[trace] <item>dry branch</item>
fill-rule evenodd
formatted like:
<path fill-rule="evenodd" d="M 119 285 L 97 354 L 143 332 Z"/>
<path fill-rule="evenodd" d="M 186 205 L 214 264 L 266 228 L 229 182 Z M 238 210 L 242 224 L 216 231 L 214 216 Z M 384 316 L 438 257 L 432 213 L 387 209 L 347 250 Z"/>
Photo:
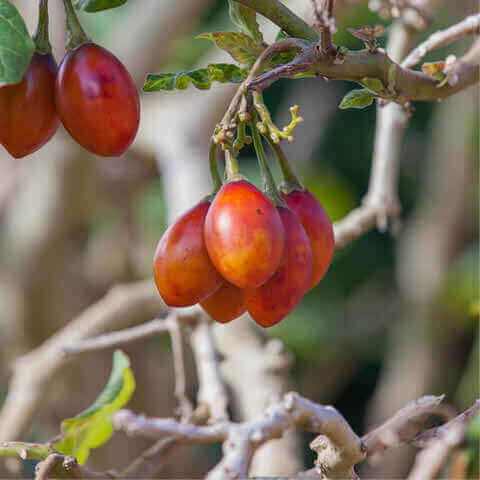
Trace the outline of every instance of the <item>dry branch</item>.
<path fill-rule="evenodd" d="M 0 414 L 0 432 L 2 440 L 14 440 L 21 436 L 30 423 L 41 403 L 45 398 L 49 388 L 49 382 L 55 374 L 68 360 L 63 353 L 65 347 L 87 338 L 94 336 L 112 329 L 142 322 L 146 319 L 154 317 L 165 308 L 151 280 L 136 283 L 117 286 L 111 289 L 109 293 L 99 301 L 88 308 L 61 330 L 36 349 L 24 356 L 17 359 L 13 366 L 13 374 L 9 386 L 8 394 Z"/>
<path fill-rule="evenodd" d="M 174 435 L 189 443 L 202 443 L 223 442 L 224 456 L 217 466 L 207 475 L 208 479 L 225 478 L 244 478 L 248 476 L 248 469 L 254 451 L 267 441 L 280 437 L 294 425 L 306 430 L 320 433 L 323 447 L 319 452 L 317 467 L 329 478 L 355 478 L 353 467 L 365 458 L 366 448 L 341 415 L 332 407 L 327 407 L 316 404 L 294 393 L 287 393 L 281 401 L 270 406 L 261 417 L 241 424 L 226 421 L 210 426 L 200 426 L 180 423 L 172 419 L 156 419 L 134 414 L 127 410 L 121 410 L 114 415 L 113 421 L 116 429 L 124 431 L 129 434 L 157 438 L 167 435 Z"/>
<path fill-rule="evenodd" d="M 422 43 L 413 50 L 401 64 L 402 68 L 411 68 L 418 64 L 429 52 L 447 45 L 464 36 L 474 34 L 480 33 L 480 14 L 476 14 L 467 17 L 460 22 L 444 30 L 438 31 L 431 35 L 426 41 Z"/>
<path fill-rule="evenodd" d="M 421 429 L 426 420 L 432 415 L 440 415 L 450 419 L 452 413 L 452 409 L 444 408 L 441 403 L 445 396 L 424 396 L 417 400 L 411 402 L 400 410 L 383 424 L 362 437 L 363 442 L 367 445 L 369 457 L 381 455 L 385 450 L 396 447 L 411 442 L 416 436 Z"/>

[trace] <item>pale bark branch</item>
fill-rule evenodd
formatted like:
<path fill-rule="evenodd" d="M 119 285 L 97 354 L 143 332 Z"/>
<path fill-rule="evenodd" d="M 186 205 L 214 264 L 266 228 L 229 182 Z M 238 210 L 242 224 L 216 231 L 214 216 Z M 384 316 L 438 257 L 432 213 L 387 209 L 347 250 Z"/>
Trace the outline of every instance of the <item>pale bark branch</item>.
<path fill-rule="evenodd" d="M 17 359 L 13 366 L 13 375 L 10 381 L 8 394 L 0 414 L 0 434 L 2 440 L 14 440 L 19 438 L 27 428 L 49 389 L 49 382 L 55 374 L 68 360 L 63 353 L 64 347 L 112 329 L 141 322 L 148 318 L 154 317 L 165 308 L 151 280 L 127 285 L 116 286 L 103 298 L 89 307 L 66 326 L 36 349 L 24 356 Z"/>
<path fill-rule="evenodd" d="M 175 435 L 189 442 L 200 443 L 223 442 L 224 456 L 217 466 L 208 474 L 207 478 L 245 478 L 248 474 L 248 469 L 254 451 L 267 441 L 280 437 L 288 430 L 295 425 L 306 430 L 321 433 L 313 448 L 318 448 L 318 443 L 322 442 L 323 446 L 318 452 L 317 467 L 329 478 L 354 478 L 353 466 L 365 458 L 365 447 L 342 416 L 333 408 L 316 404 L 295 393 L 288 393 L 277 403 L 270 406 L 261 417 L 239 424 L 231 422 L 221 422 L 211 426 L 186 425 L 171 419 L 156 419 L 134 414 L 126 409 L 115 413 L 113 420 L 116 429 L 124 431 L 129 434 L 158 438 L 165 435 Z"/>
<path fill-rule="evenodd" d="M 480 14 L 475 14 L 467 17 L 460 22 L 444 30 L 438 31 L 431 35 L 429 38 L 414 49 L 400 65 L 404 68 L 412 68 L 421 62 L 424 57 L 430 52 L 447 45 L 464 36 L 474 34 L 480 33 Z"/>
<path fill-rule="evenodd" d="M 362 437 L 363 442 L 367 445 L 368 451 L 368 456 L 377 456 L 381 454 L 386 450 L 392 448 L 411 442 L 416 436 L 421 429 L 426 420 L 432 415 L 440 415 L 448 419 L 451 418 L 453 409 L 443 408 L 441 403 L 445 396 L 424 396 L 417 400 L 411 402 L 404 407 L 384 423 Z"/>

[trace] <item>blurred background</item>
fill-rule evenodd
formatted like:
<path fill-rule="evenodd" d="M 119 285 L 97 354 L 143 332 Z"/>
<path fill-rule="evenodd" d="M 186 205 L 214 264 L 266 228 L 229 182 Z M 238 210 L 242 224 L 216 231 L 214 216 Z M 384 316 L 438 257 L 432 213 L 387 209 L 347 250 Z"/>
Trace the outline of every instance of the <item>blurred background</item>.
<path fill-rule="evenodd" d="M 403 143 L 399 190 L 402 207 L 402 226 L 396 237 L 372 231 L 336 253 L 327 276 L 281 324 L 258 334 L 281 340 L 294 357 L 288 387 L 319 403 L 333 403 L 359 434 L 384 420 L 409 401 L 425 394 L 446 394 L 446 401 L 461 410 L 470 406 L 479 395 L 478 366 L 479 261 L 478 250 L 479 93 L 478 85 L 441 103 L 417 103 Z M 209 192 L 208 142 L 215 123 L 221 118 L 235 87 L 215 84 L 209 92 L 194 90 L 144 95 L 142 99 L 142 125 L 137 140 L 128 153 L 119 159 L 96 158 L 80 148 L 60 129 L 54 139 L 37 153 L 17 161 L 0 148 L 0 362 L 0 404 L 7 393 L 11 361 L 39 345 L 116 284 L 151 277 L 153 251 L 168 222 Z M 289 105 L 298 104 L 305 122 L 295 129 L 295 142 L 285 148 L 302 181 L 320 200 L 334 222 L 360 204 L 368 185 L 376 117 L 375 107 L 342 112 L 336 107 L 353 84 L 315 79 L 281 80 L 265 91 L 265 100 L 279 126 L 288 123 Z M 225 0 L 141 0 L 101 14 L 81 14 L 81 22 L 92 39 L 117 55 L 129 69 L 140 89 L 146 73 L 178 71 L 229 59 L 208 41 L 194 38 L 199 33 L 233 29 Z M 111 366 L 111 351 L 81 356 L 56 376 L 30 426 L 18 440 L 45 441 L 58 434 L 60 421 L 86 408 L 103 388 Z M 150 416 L 171 416 L 175 408 L 174 381 L 169 341 L 166 336 L 124 349 L 130 355 L 138 387 L 129 406 Z M 156 475 L 163 478 L 199 478 L 219 459 L 220 447 L 186 447 L 174 454 Z M 362 49 L 362 44 L 345 30 L 378 23 L 390 25 L 368 9 L 367 1 L 337 2 L 335 44 Z M 97 470 L 124 467 L 150 443 L 118 434 L 105 446 L 93 452 L 88 465 Z M 383 478 L 402 478 L 408 470 L 414 450 L 410 447 L 396 450 L 377 465 L 362 466 L 364 476 Z M 438 3 L 430 32 L 449 25 L 478 10 L 478 3 L 472 0 Z M 57 62 L 63 58 L 64 18 L 61 0 L 50 0 L 51 32 Z M 258 186 L 259 177 L 252 148 L 245 148 L 240 159 L 241 171 Z M 37 18 L 37 1 L 14 0 L 33 34 Z M 427 61 L 465 52 L 472 39 L 463 40 L 433 54 Z M 300 463 L 310 469 L 314 457 L 307 444 L 314 437 L 304 434 L 299 441 Z M 25 464 L 0 471 L 2 477 L 32 475 L 31 465 Z M 288 4 L 310 22 L 310 1 L 296 0 Z M 196 386 L 195 369 L 190 355 L 187 363 L 190 396 L 194 397 Z M 266 40 L 272 40 L 278 31 L 265 21 Z M 234 419 L 242 417 L 232 404 Z"/>

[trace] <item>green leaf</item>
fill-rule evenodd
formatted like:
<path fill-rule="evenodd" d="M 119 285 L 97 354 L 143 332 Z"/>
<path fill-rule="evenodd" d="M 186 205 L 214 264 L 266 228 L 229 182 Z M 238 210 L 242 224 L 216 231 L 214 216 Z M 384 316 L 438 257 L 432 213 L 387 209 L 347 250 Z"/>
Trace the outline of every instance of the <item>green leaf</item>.
<path fill-rule="evenodd" d="M 380 94 L 381 93 L 385 93 L 386 90 L 381 80 L 377 78 L 373 77 L 364 77 L 361 82 L 368 90 L 374 93 Z"/>
<path fill-rule="evenodd" d="M 0 83 L 7 84 L 14 84 L 20 82 L 29 64 L 35 48 L 34 42 L 30 36 L 24 21 L 17 9 L 7 0 L 0 0 Z"/>
<path fill-rule="evenodd" d="M 253 64 L 259 55 L 263 52 L 264 48 L 261 44 L 255 41 L 249 36 L 240 32 L 214 32 L 197 35 L 197 38 L 205 38 L 211 40 L 220 48 L 226 51 L 231 55 L 233 59 L 243 64 L 249 65 Z"/>
<path fill-rule="evenodd" d="M 263 42 L 263 36 L 259 28 L 256 18 L 256 12 L 249 8 L 240 4 L 233 0 L 228 0 L 229 6 L 229 10 L 230 16 L 232 20 L 243 32 L 251 37 L 258 42 Z"/>
<path fill-rule="evenodd" d="M 129 358 L 118 349 L 113 356 L 113 365 L 110 377 L 103 391 L 90 407 L 74 417 L 63 421 L 61 425 L 63 437 L 53 448 L 66 455 L 74 455 L 80 464 L 84 463 L 88 457 L 91 448 L 99 447 L 109 440 L 113 432 L 113 426 L 111 420 L 113 413 L 125 405 L 129 400 L 135 389 L 135 381 L 130 366 Z"/>
<path fill-rule="evenodd" d="M 224 83 L 240 83 L 247 77 L 247 72 L 236 65 L 228 64 L 210 64 L 205 68 L 185 72 L 173 73 L 148 74 L 143 90 L 149 92 L 164 90 L 170 91 L 176 89 L 186 89 L 191 82 L 198 89 L 206 90 L 210 88 L 213 81 Z"/>
<path fill-rule="evenodd" d="M 118 7 L 125 4 L 128 0 L 74 0 L 73 4 L 76 9 L 85 11 L 91 13 Z"/>
<path fill-rule="evenodd" d="M 287 38 L 291 38 L 291 36 L 282 29 L 280 29 L 277 34 L 275 41 L 279 41 L 279 40 Z"/>
<path fill-rule="evenodd" d="M 345 109 L 354 108 L 361 109 L 366 107 L 372 104 L 374 97 L 370 91 L 366 89 L 357 89 L 351 91 L 346 94 L 341 103 L 339 107 L 341 109 Z"/>

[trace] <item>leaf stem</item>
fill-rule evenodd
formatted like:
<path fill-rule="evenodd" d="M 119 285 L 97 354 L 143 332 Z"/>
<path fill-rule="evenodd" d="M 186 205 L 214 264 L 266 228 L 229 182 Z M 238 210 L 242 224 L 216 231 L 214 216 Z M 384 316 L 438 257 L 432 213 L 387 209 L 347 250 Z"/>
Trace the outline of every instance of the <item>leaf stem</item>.
<path fill-rule="evenodd" d="M 39 13 L 37 30 L 33 38 L 36 47 L 36 51 L 42 54 L 46 54 L 51 53 L 52 48 L 49 39 L 49 25 L 48 4 L 48 0 L 39 0 Z"/>
<path fill-rule="evenodd" d="M 212 138 L 210 145 L 209 158 L 210 172 L 213 185 L 213 194 L 216 194 L 220 189 L 222 185 L 222 181 L 218 169 L 216 154 L 216 144 Z"/>
<path fill-rule="evenodd" d="M 66 16 L 67 39 L 66 50 L 73 50 L 90 41 L 89 37 L 87 36 L 80 23 L 74 8 L 72 4 L 71 0 L 63 0 Z"/>
<path fill-rule="evenodd" d="M 254 112 L 250 125 L 252 132 L 253 141 L 261 174 L 262 178 L 264 192 L 269 198 L 275 206 L 286 206 L 285 201 L 280 196 L 276 187 L 273 176 L 266 160 L 264 151 L 259 131 L 258 131 L 256 123 L 257 116 Z"/>
<path fill-rule="evenodd" d="M 264 135 L 264 136 L 270 145 L 273 150 L 279 164 L 282 173 L 283 181 L 279 188 L 280 191 L 287 194 L 295 190 L 302 191 L 305 189 L 301 182 L 295 174 L 285 154 L 278 143 L 275 143 L 268 135 Z"/>

